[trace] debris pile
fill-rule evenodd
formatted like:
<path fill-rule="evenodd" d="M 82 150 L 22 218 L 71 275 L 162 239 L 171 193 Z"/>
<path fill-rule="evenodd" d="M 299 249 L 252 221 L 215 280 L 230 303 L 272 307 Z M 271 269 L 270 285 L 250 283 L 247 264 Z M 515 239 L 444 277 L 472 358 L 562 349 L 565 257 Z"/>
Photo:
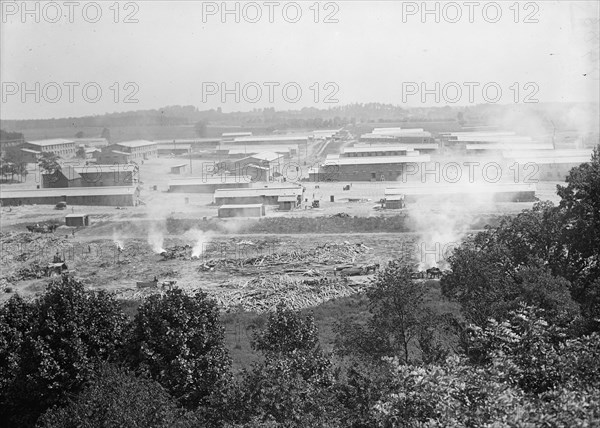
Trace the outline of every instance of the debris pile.
<path fill-rule="evenodd" d="M 241 271 L 248 272 L 248 268 L 262 269 L 267 268 L 271 269 L 276 268 L 288 273 L 295 272 L 299 273 L 314 270 L 314 265 L 326 266 L 330 265 L 354 263 L 357 257 L 364 254 L 371 249 L 361 243 L 353 244 L 345 242 L 341 244 L 333 243 L 326 243 L 308 251 L 293 251 L 268 254 L 245 258 L 230 258 L 212 259 L 208 260 L 199 266 L 198 271 L 203 272 L 218 270 Z"/>
<path fill-rule="evenodd" d="M 31 279 L 39 279 L 47 275 L 47 271 L 46 267 L 35 261 L 27 266 L 22 267 L 18 269 L 11 275 L 5 277 L 6 281 L 14 283 L 14 282 Z"/>
<path fill-rule="evenodd" d="M 342 297 L 346 297 L 363 291 L 364 285 L 351 285 L 343 281 L 331 278 L 317 278 L 299 279 L 284 275 L 275 275 L 271 276 L 261 276 L 248 281 L 236 282 L 231 282 L 224 284 L 223 288 L 233 288 L 234 290 L 218 293 L 213 297 L 226 311 L 237 310 L 260 312 L 274 311 L 278 303 L 283 301 L 293 309 L 299 309 L 316 306 L 326 301 Z"/>
<path fill-rule="evenodd" d="M 0 256 L 0 270 L 1 274 L 0 281 L 1 284 L 12 283 L 29 279 L 36 279 L 44 277 L 46 273 L 45 269 L 45 265 L 53 255 L 69 246 L 70 242 L 59 236 L 54 234 L 35 234 L 24 232 L 5 232 L 0 234 L 0 240 L 2 249 Z"/>
<path fill-rule="evenodd" d="M 329 217 L 333 218 L 348 218 L 352 217 L 347 213 L 343 212 L 339 212 L 341 213 L 334 214 Z"/>
<path fill-rule="evenodd" d="M 34 225 L 27 225 L 26 227 L 29 232 L 44 233 L 54 233 L 54 232 L 59 226 L 59 224 L 53 223 L 37 223 Z"/>
<path fill-rule="evenodd" d="M 188 260 L 192 259 L 192 245 L 180 245 L 182 246 L 177 245 L 170 247 L 166 248 L 163 252 L 160 253 L 164 260 L 168 260 L 181 259 Z"/>

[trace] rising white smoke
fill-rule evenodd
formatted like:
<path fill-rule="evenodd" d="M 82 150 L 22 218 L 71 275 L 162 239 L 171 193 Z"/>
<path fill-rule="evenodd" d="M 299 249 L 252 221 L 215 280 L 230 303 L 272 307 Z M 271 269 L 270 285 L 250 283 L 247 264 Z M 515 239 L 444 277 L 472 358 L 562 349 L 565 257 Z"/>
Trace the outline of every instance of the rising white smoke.
<path fill-rule="evenodd" d="M 163 247 L 164 241 L 164 232 L 155 225 L 151 225 L 148 232 L 148 236 L 147 241 L 150 246 L 155 253 L 159 254 L 165 251 Z"/>
<path fill-rule="evenodd" d="M 198 258 L 203 254 L 212 240 L 213 232 L 209 231 L 205 232 L 197 229 L 192 229 L 186 233 L 186 237 L 194 241 L 192 249 L 192 257 Z"/>
<path fill-rule="evenodd" d="M 112 240 L 116 247 L 120 251 L 124 249 L 124 239 L 118 232 L 116 228 L 114 228 L 113 231 L 112 236 Z"/>
<path fill-rule="evenodd" d="M 448 268 L 447 259 L 454 248 L 458 247 L 468 233 L 478 221 L 479 217 L 486 212 L 490 212 L 494 205 L 493 186 L 484 184 L 466 183 L 452 184 L 453 192 L 460 191 L 460 195 L 434 195 L 421 198 L 408 206 L 409 222 L 409 227 L 417 233 L 417 238 L 413 248 L 413 255 L 420 271 L 433 267 L 444 269 Z M 430 184 L 425 187 L 433 189 L 440 184 Z"/>

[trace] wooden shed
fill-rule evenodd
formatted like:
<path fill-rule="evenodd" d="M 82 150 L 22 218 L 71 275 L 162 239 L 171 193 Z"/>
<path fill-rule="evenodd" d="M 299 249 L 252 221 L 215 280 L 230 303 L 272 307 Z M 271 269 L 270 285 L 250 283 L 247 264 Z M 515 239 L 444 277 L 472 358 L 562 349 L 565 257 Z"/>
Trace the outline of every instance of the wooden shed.
<path fill-rule="evenodd" d="M 404 199 L 404 195 L 398 194 L 400 195 L 390 195 L 386 196 L 385 201 L 385 209 L 401 209 L 405 207 Z"/>
<path fill-rule="evenodd" d="M 69 214 L 65 216 L 65 220 L 66 226 L 76 227 L 85 226 L 89 226 L 89 215 L 87 214 Z"/>
<path fill-rule="evenodd" d="M 173 166 L 170 168 L 171 174 L 183 174 L 185 173 L 187 168 L 187 164 L 179 164 L 181 165 L 177 165 Z"/>
<path fill-rule="evenodd" d="M 279 196 L 277 201 L 279 206 L 279 210 L 282 211 L 290 211 L 296 208 L 297 204 L 297 197 L 295 196 Z"/>
<path fill-rule="evenodd" d="M 260 217 L 264 216 L 266 212 L 264 204 L 246 204 L 244 205 L 223 205 L 218 208 L 218 217 L 221 218 L 244 217 Z"/>

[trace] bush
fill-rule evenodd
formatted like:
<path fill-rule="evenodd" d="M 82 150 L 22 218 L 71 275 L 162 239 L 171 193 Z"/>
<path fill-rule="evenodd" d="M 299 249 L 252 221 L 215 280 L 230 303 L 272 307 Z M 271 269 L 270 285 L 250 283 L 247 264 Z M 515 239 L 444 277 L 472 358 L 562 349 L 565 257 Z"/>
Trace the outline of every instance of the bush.
<path fill-rule="evenodd" d="M 174 289 L 163 295 L 152 295 L 139 307 L 138 312 L 133 321 L 126 353 L 126 357 L 133 368 L 140 369 L 157 381 L 178 400 L 180 404 L 191 407 L 199 405 L 203 399 L 209 396 L 215 387 L 228 373 L 231 362 L 224 344 L 224 331 L 219 319 L 219 311 L 214 301 L 209 299 L 205 293 L 199 293 L 189 296 L 179 289 Z"/>
<path fill-rule="evenodd" d="M 186 415 L 177 408 L 175 400 L 156 382 L 146 378 L 138 377 L 124 369 L 108 364 L 104 364 L 95 377 L 74 400 L 70 400 L 66 407 L 54 407 L 41 416 L 37 426 L 43 428 L 115 427 L 113 428 L 130 427 L 160 428 L 181 427 L 192 427 L 195 420 L 191 415 Z"/>
<path fill-rule="evenodd" d="M 49 285 L 44 295 L 30 303 L 24 301 L 18 296 L 13 296 L 6 305 L 0 308 L 0 385 L 0 418 L 9 426 L 32 426 L 39 415 L 49 407 L 62 402 L 68 394 L 76 394 L 86 380 L 90 379 L 101 361 L 116 355 L 122 343 L 125 323 L 124 317 L 114 299 L 108 293 L 85 291 L 81 283 L 69 277 L 64 277 Z"/>

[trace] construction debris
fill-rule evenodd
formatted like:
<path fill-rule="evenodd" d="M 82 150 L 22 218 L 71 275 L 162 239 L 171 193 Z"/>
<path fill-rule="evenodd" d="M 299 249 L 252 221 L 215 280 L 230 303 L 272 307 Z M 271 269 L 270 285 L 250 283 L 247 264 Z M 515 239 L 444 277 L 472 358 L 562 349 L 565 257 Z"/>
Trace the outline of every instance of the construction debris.
<path fill-rule="evenodd" d="M 38 224 L 40 223 L 33 225 L 27 225 L 26 227 L 29 232 L 44 233 L 53 233 L 57 229 L 59 225 L 58 224 L 50 223 Z"/>
<path fill-rule="evenodd" d="M 352 285 L 342 280 L 331 278 L 322 278 L 296 279 L 286 275 L 273 275 L 271 276 L 262 276 L 246 281 L 234 281 L 224 284 L 222 287 L 235 290 L 218 293 L 214 296 L 217 301 L 226 311 L 239 310 L 251 311 L 261 313 L 275 310 L 278 303 L 283 301 L 293 309 L 301 309 L 316 306 L 326 301 L 342 297 L 346 297 L 363 291 L 366 284 Z"/>
<path fill-rule="evenodd" d="M 176 246 L 178 245 L 167 248 L 166 250 L 160 253 L 164 260 L 184 259 L 188 260 L 192 258 L 192 253 L 191 255 L 192 247 L 189 245 Z"/>
<path fill-rule="evenodd" d="M 13 283 L 19 281 L 30 279 L 37 279 L 42 278 L 46 276 L 46 267 L 35 261 L 28 265 L 29 266 L 22 267 L 15 272 L 11 275 L 5 277 L 6 281 Z"/>
<path fill-rule="evenodd" d="M 257 270 L 266 269 L 287 272 L 305 273 L 320 267 L 341 264 L 355 263 L 357 258 L 371 249 L 361 243 L 353 244 L 346 242 L 340 244 L 324 244 L 307 251 L 294 251 L 268 254 L 240 259 L 232 258 L 209 259 L 198 267 L 198 271 L 203 272 L 219 270 L 251 272 L 253 268 Z"/>

